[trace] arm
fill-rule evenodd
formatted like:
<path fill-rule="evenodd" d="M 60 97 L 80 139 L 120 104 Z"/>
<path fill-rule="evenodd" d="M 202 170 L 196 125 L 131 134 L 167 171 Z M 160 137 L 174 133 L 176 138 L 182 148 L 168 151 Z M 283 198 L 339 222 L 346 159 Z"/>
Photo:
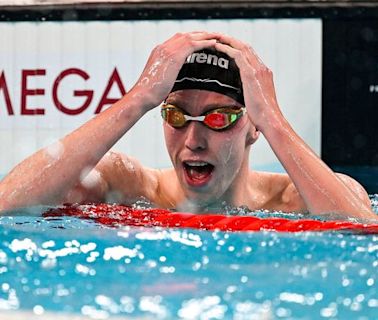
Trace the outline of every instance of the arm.
<path fill-rule="evenodd" d="M 152 200 L 155 193 L 158 188 L 158 170 L 143 167 L 140 162 L 136 159 L 123 154 L 110 151 L 103 157 L 93 170 L 83 179 L 73 188 L 69 191 L 63 202 L 68 203 L 99 202 L 105 202 L 131 204 L 142 197 Z"/>
<path fill-rule="evenodd" d="M 361 192 L 361 187 L 357 182 L 350 178 L 341 178 L 328 167 L 293 130 L 283 117 L 278 121 L 273 125 L 269 125 L 260 129 L 268 141 L 274 152 L 287 171 L 296 188 L 305 202 L 309 212 L 315 214 L 322 214 L 335 213 L 346 216 L 352 216 L 358 218 L 378 218 L 371 210 L 370 202 L 365 191 Z"/>
<path fill-rule="evenodd" d="M 89 173 L 97 163 L 110 148 L 146 111 L 141 100 L 127 95 L 109 109 L 102 113 L 62 139 L 53 146 L 42 149 L 25 160 L 15 167 L 0 183 L 0 210 L 8 210 L 20 207 L 42 204 L 57 204 L 73 196 L 72 192 Z M 95 194 L 89 190 L 85 194 Z M 96 193 L 98 198 L 104 196 Z"/>
<path fill-rule="evenodd" d="M 9 210 L 21 207 L 43 204 L 57 204 L 72 196 L 72 190 L 81 188 L 83 195 L 90 195 L 91 200 L 103 199 L 109 186 L 101 175 L 99 186 L 92 190 L 86 190 L 87 186 L 81 183 L 111 147 L 148 111 L 161 103 L 170 92 L 179 71 L 187 56 L 194 51 L 215 45 L 214 34 L 203 32 L 194 32 L 185 34 L 177 34 L 153 50 L 141 75 L 135 86 L 121 99 L 108 109 L 63 138 L 53 146 L 42 149 L 19 164 L 0 182 L 0 211 Z"/>
<path fill-rule="evenodd" d="M 294 131 L 281 112 L 276 98 L 272 72 L 266 67 L 252 49 L 247 45 L 228 36 L 222 35 L 219 39 L 221 43 L 217 43 L 215 48 L 226 53 L 235 59 L 240 71 L 243 87 L 245 102 L 252 125 L 264 135 L 276 155 L 286 170 L 304 202 L 309 212 L 315 214 L 323 214 L 334 213 L 348 217 L 378 219 L 377 215 L 373 213 L 365 191 L 361 192 L 361 187 L 356 187 L 357 183 L 350 178 L 342 179 L 328 167 Z"/>

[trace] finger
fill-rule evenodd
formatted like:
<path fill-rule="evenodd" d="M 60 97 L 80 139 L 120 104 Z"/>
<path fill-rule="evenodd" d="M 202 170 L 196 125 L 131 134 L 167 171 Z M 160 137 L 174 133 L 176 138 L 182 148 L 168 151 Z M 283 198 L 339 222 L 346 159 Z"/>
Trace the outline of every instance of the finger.
<path fill-rule="evenodd" d="M 216 32 L 198 31 L 192 31 L 194 32 L 181 33 L 177 33 L 162 43 L 164 45 L 171 45 L 169 44 L 174 43 L 177 41 L 183 41 L 181 40 L 188 41 L 192 41 L 209 40 L 214 39 L 218 40 L 220 34 Z"/>
<path fill-rule="evenodd" d="M 195 32 L 182 33 L 178 33 L 174 35 L 174 36 L 162 43 L 163 46 L 169 48 L 177 48 L 181 51 L 189 46 L 188 45 L 192 45 L 195 41 L 212 40 L 216 40 L 217 38 L 217 34 L 203 31 L 193 31 Z M 195 47 L 199 50 L 205 47 L 213 47 L 213 42 L 209 42 L 203 46 L 196 44 L 195 43 Z"/>
<path fill-rule="evenodd" d="M 230 36 L 223 34 L 219 34 L 219 36 L 218 40 L 222 43 L 227 44 L 232 47 L 240 50 L 244 51 L 249 62 L 254 64 L 255 63 L 263 64 L 262 60 L 260 58 L 252 47 L 246 43 L 245 43 Z"/>
<path fill-rule="evenodd" d="M 242 42 L 232 37 L 225 34 L 223 34 L 219 33 L 219 41 L 224 44 L 226 44 L 234 48 L 238 49 L 242 49 Z"/>
<path fill-rule="evenodd" d="M 195 41 L 192 43 L 193 51 L 192 49 L 193 53 L 195 51 L 201 50 L 205 48 L 214 47 L 216 45 L 217 41 L 215 39 L 212 39 L 208 40 Z"/>
<path fill-rule="evenodd" d="M 235 50 L 239 53 L 244 57 L 245 61 L 247 61 L 249 65 L 253 67 L 254 70 L 264 65 L 260 59 L 259 61 L 259 58 L 251 52 L 249 51 L 241 50 L 233 48 L 228 45 L 220 43 L 216 43 L 218 44 L 214 47 L 218 50 L 218 45 L 222 45 L 225 46 L 223 50 L 227 49 L 227 47 Z"/>
<path fill-rule="evenodd" d="M 201 40 L 218 39 L 220 35 L 214 32 L 199 31 L 197 32 L 193 32 L 186 34 L 184 34 L 184 36 L 187 35 L 193 40 Z"/>
<path fill-rule="evenodd" d="M 217 42 L 214 47 L 215 47 L 215 49 L 226 54 L 230 57 L 234 59 L 236 63 L 239 68 L 239 70 L 242 70 L 242 65 L 246 65 L 248 62 L 245 56 L 246 55 L 243 55 L 241 51 L 230 46 L 222 43 Z M 253 70 L 254 72 L 255 70 L 254 65 L 252 64 L 251 66 Z"/>
<path fill-rule="evenodd" d="M 202 30 L 198 30 L 189 32 L 187 33 L 192 34 L 207 33 L 212 33 L 214 32 L 210 32 Z"/>

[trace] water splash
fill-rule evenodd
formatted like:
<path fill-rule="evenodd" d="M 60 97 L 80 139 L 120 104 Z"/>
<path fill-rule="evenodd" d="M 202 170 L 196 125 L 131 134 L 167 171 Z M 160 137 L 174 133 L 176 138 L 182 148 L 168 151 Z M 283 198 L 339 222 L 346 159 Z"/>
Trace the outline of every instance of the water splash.
<path fill-rule="evenodd" d="M 378 235 L 360 235 L 333 233 L 316 233 L 280 234 L 268 232 L 246 233 L 209 232 L 196 230 L 126 227 L 113 229 L 90 221 L 67 217 L 45 219 L 33 217 L 16 216 L 0 218 L 0 315 L 16 310 L 26 318 L 31 314 L 41 313 L 52 318 L 64 311 L 70 318 L 87 316 L 94 318 L 105 317 L 162 318 L 224 318 L 243 319 L 308 318 L 337 317 L 341 319 L 358 318 L 374 318 L 378 305 L 376 290 L 378 261 L 377 257 Z M 288 217 L 297 218 L 297 215 L 263 211 L 253 212 L 246 207 L 228 208 L 228 214 Z M 378 195 L 371 195 L 373 210 L 378 211 Z M 137 206 L 149 205 L 140 202 Z"/>

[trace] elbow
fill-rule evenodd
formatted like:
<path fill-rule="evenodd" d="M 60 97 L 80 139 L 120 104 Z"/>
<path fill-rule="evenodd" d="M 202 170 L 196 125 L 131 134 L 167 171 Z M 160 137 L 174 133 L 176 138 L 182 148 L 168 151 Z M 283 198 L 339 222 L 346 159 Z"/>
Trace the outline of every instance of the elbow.
<path fill-rule="evenodd" d="M 317 210 L 309 210 L 312 215 L 327 217 L 327 219 L 338 220 L 345 220 L 350 221 L 350 219 L 356 219 L 358 222 L 370 224 L 376 224 L 378 221 L 378 215 L 371 210 L 370 207 L 364 206 L 363 204 L 358 208 L 349 208 L 351 207 L 343 208 L 341 206 L 336 209 L 334 208 L 326 209 L 325 207 L 323 210 L 318 208 Z"/>

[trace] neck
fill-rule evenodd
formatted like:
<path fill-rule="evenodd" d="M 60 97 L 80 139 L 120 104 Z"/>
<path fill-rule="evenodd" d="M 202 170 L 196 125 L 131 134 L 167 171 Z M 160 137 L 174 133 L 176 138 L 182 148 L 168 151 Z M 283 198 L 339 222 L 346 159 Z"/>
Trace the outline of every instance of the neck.
<path fill-rule="evenodd" d="M 249 168 L 249 159 L 248 152 L 240 168 L 233 181 L 228 188 L 224 194 L 221 198 L 224 203 L 227 203 L 228 206 L 235 207 L 243 206 L 247 205 L 249 201 L 247 201 L 251 195 L 250 194 L 250 182 L 249 184 L 251 172 Z"/>
<path fill-rule="evenodd" d="M 220 213 L 225 212 L 229 212 L 232 208 L 244 206 L 248 205 L 250 202 L 249 200 L 252 195 L 250 186 L 251 174 L 254 174 L 249 169 L 249 162 L 248 151 L 242 163 L 231 184 L 227 188 L 225 192 L 219 197 L 196 199 L 191 199 L 184 196 L 181 186 L 176 189 L 181 196 L 176 197 L 176 209 L 180 211 L 195 212 L 199 213 L 204 212 Z"/>

